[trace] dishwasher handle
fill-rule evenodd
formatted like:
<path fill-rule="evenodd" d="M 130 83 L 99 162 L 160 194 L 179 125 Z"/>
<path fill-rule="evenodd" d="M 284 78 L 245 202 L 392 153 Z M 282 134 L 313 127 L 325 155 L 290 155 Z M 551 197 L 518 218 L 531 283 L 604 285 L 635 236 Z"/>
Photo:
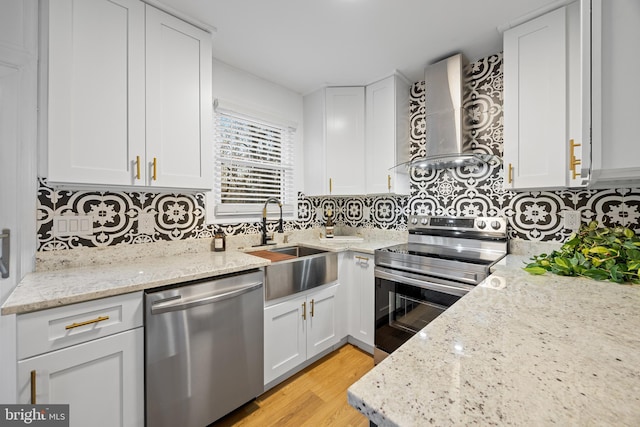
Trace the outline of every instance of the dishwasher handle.
<path fill-rule="evenodd" d="M 230 291 L 194 299 L 185 299 L 184 301 L 180 295 L 174 296 L 153 302 L 151 308 L 151 314 L 159 314 L 172 311 L 184 310 L 192 307 L 209 304 L 236 297 L 260 288 L 264 285 L 261 281 L 252 283 Z"/>

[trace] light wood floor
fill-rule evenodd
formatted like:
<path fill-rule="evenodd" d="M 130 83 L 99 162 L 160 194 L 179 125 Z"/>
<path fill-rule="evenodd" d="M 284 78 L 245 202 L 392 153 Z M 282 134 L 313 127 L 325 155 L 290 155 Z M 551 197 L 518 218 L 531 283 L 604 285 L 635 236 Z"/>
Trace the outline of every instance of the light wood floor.
<path fill-rule="evenodd" d="M 210 426 L 211 427 L 240 426 L 245 427 L 260 426 L 350 426 L 369 427 L 369 422 L 365 417 L 347 403 L 347 389 L 373 367 L 373 357 L 350 344 L 348 344 L 326 356 L 299 373 L 260 396 L 256 400 L 245 405 Z"/>

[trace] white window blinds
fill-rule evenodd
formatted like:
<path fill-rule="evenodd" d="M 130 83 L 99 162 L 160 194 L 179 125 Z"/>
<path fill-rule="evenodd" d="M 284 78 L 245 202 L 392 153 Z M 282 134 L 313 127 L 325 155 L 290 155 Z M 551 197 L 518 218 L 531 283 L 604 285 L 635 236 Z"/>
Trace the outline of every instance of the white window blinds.
<path fill-rule="evenodd" d="M 283 202 L 283 212 L 292 212 L 295 201 L 295 192 L 293 186 L 293 129 L 286 126 L 247 116 L 243 114 L 216 108 L 215 119 L 215 131 L 216 149 L 214 193 L 216 215 L 238 215 L 256 213 L 260 213 L 266 198 L 275 197 Z"/>

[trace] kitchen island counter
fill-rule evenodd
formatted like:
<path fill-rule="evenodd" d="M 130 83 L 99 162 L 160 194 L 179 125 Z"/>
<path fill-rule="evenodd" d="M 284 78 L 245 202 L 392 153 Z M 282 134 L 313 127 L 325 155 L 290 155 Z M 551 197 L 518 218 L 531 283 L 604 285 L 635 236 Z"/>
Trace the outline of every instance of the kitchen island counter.
<path fill-rule="evenodd" d="M 522 270 L 524 257 L 509 256 L 495 267 L 494 273 L 351 387 L 348 393 L 349 403 L 379 426 L 466 425 L 640 425 L 640 285 L 625 285 L 552 275 L 532 276 Z"/>

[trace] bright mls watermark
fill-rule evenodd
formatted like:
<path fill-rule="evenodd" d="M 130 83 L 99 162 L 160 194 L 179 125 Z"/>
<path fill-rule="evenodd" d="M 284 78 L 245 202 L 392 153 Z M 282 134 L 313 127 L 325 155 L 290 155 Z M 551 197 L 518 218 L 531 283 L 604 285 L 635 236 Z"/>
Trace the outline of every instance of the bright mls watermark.
<path fill-rule="evenodd" d="M 41 404 L 35 405 L 18 405 L 20 404 L 4 405 L 0 404 L 0 427 L 30 426 L 45 427 L 69 427 L 69 404 L 57 404 L 45 405 Z"/>

